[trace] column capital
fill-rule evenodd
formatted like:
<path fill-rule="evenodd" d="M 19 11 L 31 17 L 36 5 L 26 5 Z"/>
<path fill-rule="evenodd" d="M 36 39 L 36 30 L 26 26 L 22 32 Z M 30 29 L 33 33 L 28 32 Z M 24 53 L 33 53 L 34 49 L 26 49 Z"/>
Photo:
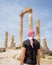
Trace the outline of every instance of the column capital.
<path fill-rule="evenodd" d="M 32 9 L 31 10 L 30 8 L 29 13 L 32 13 Z"/>
<path fill-rule="evenodd" d="M 23 17 L 23 14 L 21 12 L 20 17 Z"/>

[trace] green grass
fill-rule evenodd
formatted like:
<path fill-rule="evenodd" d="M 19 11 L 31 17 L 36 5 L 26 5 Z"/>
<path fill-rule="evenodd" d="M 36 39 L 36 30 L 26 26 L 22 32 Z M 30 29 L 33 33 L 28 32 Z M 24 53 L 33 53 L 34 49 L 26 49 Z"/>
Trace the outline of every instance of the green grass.
<path fill-rule="evenodd" d="M 16 47 L 16 49 L 21 49 L 21 47 Z"/>

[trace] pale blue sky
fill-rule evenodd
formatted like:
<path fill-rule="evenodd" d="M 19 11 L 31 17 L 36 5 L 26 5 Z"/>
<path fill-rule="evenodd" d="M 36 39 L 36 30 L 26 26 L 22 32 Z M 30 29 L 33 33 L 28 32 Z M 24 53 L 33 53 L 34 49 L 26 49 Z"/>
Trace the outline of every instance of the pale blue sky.
<path fill-rule="evenodd" d="M 6 32 L 7 30 L 9 37 L 8 36 L 9 40 L 8 38 L 8 44 L 10 44 L 10 36 L 12 35 L 16 36 L 13 38 L 15 38 L 15 42 L 17 45 L 18 41 L 18 31 L 20 19 L 20 15 L 19 17 L 21 10 L 22 10 L 26 8 L 27 7 L 28 7 L 32 8 L 33 12 L 33 24 L 34 26 L 33 27 L 35 31 L 36 18 L 40 18 L 40 25 L 41 29 L 40 27 L 41 39 L 43 38 L 41 37 L 46 37 L 47 44 L 50 50 L 51 49 L 52 51 L 52 0 L 0 0 L 0 47 L 3 46 L 4 40 L 4 32 Z M 27 37 L 26 32 L 27 32 L 28 24 L 28 14 L 25 14 L 23 24 L 24 22 L 24 28 L 23 32 L 24 30 L 23 34 L 24 33 L 23 37 L 24 41 Z"/>

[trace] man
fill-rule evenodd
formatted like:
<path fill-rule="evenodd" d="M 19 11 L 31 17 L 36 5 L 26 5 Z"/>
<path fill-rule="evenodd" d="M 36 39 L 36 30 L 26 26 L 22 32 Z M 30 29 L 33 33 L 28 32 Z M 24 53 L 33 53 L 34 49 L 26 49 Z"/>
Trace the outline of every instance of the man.
<path fill-rule="evenodd" d="M 37 65 L 35 64 L 40 65 L 40 44 L 35 38 L 34 40 L 35 33 L 33 29 L 31 29 L 27 32 L 28 38 L 28 39 L 24 41 L 23 42 L 22 47 L 22 51 L 20 61 L 20 65 Z"/>

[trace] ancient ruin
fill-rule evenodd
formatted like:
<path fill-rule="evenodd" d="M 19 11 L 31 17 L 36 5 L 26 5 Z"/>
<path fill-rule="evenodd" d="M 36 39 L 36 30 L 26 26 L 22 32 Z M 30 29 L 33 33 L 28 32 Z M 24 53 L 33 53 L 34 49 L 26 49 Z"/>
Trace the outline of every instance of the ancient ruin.
<path fill-rule="evenodd" d="M 0 52 L 5 52 L 6 50 L 6 48 L 0 48 Z"/>
<path fill-rule="evenodd" d="M 4 48 L 7 48 L 8 38 L 8 32 L 5 32 L 4 35 Z"/>
<path fill-rule="evenodd" d="M 14 39 L 14 35 L 12 35 L 10 39 L 10 47 L 8 48 L 12 48 L 15 47 Z"/>
<path fill-rule="evenodd" d="M 32 9 L 30 8 L 25 8 L 27 9 L 22 10 L 20 14 L 20 23 L 19 28 L 18 41 L 18 46 L 17 44 L 18 48 L 20 46 L 21 47 L 23 36 L 23 18 L 24 14 L 29 13 L 29 18 L 28 25 L 28 29 L 32 29 L 33 28 L 32 17 Z"/>
<path fill-rule="evenodd" d="M 36 38 L 40 43 L 40 19 L 38 17 L 36 20 Z"/>
<path fill-rule="evenodd" d="M 42 48 L 45 50 L 49 51 L 46 40 L 45 36 L 43 39 L 42 37 Z"/>
<path fill-rule="evenodd" d="M 27 8 L 23 10 L 22 10 L 20 14 L 20 22 L 18 35 L 18 42 L 17 46 L 15 46 L 14 39 L 14 35 L 11 36 L 10 40 L 10 44 L 9 48 L 11 49 L 15 47 L 21 47 L 23 38 L 23 20 L 24 14 L 29 13 L 29 17 L 28 26 L 28 30 L 33 28 L 32 15 L 32 9 L 31 8 Z M 42 40 L 42 46 L 40 48 L 42 53 L 45 54 L 52 54 L 52 51 L 50 51 L 47 45 L 46 39 L 45 36 Z M 38 17 L 36 20 L 36 38 L 40 43 L 40 19 Z M 5 32 L 4 37 L 4 47 L 5 49 L 9 47 L 7 45 L 8 43 L 8 32 Z M 3 49 L 2 50 L 3 52 Z"/>

